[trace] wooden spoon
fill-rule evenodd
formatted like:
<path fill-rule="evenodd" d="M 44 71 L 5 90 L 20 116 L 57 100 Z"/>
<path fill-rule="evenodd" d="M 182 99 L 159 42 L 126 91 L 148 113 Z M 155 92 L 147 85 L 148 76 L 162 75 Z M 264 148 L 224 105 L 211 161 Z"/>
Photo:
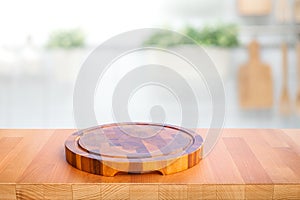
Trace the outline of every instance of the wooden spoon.
<path fill-rule="evenodd" d="M 288 75 L 288 69 L 287 52 L 287 44 L 284 42 L 282 45 L 282 56 L 283 74 L 283 84 L 281 96 L 280 101 L 280 111 L 283 115 L 287 115 L 290 114 L 291 111 L 289 94 L 288 91 L 287 79 Z"/>
<path fill-rule="evenodd" d="M 297 72 L 298 76 L 298 88 L 296 98 L 296 109 L 298 114 L 300 114 L 300 41 L 298 41 L 297 46 L 297 51 L 296 49 L 297 54 L 295 55 L 297 55 L 297 59 L 298 73 Z"/>

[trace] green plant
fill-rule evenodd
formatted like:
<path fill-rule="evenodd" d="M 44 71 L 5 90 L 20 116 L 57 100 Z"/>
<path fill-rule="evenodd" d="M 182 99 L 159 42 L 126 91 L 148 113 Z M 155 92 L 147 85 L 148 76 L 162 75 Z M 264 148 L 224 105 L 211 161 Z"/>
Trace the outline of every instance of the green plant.
<path fill-rule="evenodd" d="M 82 30 L 78 29 L 72 29 L 68 30 L 60 30 L 54 31 L 50 36 L 47 45 L 48 48 L 55 48 L 70 49 L 74 48 L 83 47 L 85 43 L 85 36 Z"/>
<path fill-rule="evenodd" d="M 155 44 L 161 47 L 170 47 L 182 44 L 186 44 L 189 43 L 190 40 L 186 40 L 186 38 L 181 36 L 177 34 L 173 34 L 169 32 L 161 31 L 163 32 L 158 32 L 154 34 L 144 42 L 144 45 L 153 45 Z"/>
<path fill-rule="evenodd" d="M 239 45 L 238 36 L 238 30 L 236 25 L 230 24 L 220 24 L 215 26 L 206 26 L 201 29 L 198 29 L 191 26 L 188 26 L 183 29 L 182 33 L 191 38 L 196 42 L 201 45 L 208 46 L 213 46 L 226 48 L 230 48 L 235 47 Z M 167 32 L 159 32 L 149 37 L 149 39 L 145 41 L 144 45 L 153 45 L 155 44 L 161 47 L 170 47 L 178 45 L 192 44 L 192 41 L 184 39 L 176 34 L 174 34 Z"/>

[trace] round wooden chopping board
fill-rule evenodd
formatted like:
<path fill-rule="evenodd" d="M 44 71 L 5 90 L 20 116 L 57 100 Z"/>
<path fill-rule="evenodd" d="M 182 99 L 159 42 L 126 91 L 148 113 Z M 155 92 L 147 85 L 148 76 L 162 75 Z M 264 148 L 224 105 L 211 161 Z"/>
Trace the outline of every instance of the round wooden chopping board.
<path fill-rule="evenodd" d="M 66 160 L 73 166 L 83 171 L 106 176 L 114 176 L 117 172 L 136 173 L 145 173 L 154 171 L 158 171 L 164 174 L 172 174 L 192 167 L 200 161 L 202 154 L 202 148 L 203 140 L 201 136 L 192 131 L 178 127 L 163 124 L 143 123 L 115 123 L 91 128 L 79 131 L 71 135 L 65 142 Z"/>

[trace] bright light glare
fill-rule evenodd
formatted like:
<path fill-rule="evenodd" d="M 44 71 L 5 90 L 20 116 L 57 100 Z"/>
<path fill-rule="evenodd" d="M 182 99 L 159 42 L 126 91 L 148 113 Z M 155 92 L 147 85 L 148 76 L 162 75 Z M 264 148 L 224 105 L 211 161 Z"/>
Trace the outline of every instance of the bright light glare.
<path fill-rule="evenodd" d="M 134 0 L 119 1 L 115 0 L 104 1 L 92 0 L 83 1 L 59 0 L 46 1 L 32 0 L 23 1 L 13 0 L 0 2 L 0 45 L 17 45 L 24 44 L 29 35 L 32 37 L 35 44 L 43 45 L 46 42 L 50 32 L 57 29 L 82 28 L 88 35 L 88 43 L 97 43 L 121 32 L 133 29 L 145 27 L 154 26 L 161 23 L 159 19 L 161 18 L 160 11 L 162 5 L 159 0 L 146 1 Z"/>

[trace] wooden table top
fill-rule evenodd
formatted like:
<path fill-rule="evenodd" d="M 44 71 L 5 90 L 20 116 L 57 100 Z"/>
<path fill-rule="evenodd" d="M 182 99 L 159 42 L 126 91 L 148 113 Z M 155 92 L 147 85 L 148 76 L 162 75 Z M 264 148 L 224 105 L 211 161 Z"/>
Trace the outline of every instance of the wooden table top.
<path fill-rule="evenodd" d="M 72 134 L 75 130 L 63 129 L 53 130 L 45 129 L 41 130 L 35 129 L 24 129 L 20 130 L 10 129 L 2 129 L 0 132 L 0 195 L 1 193 L 1 187 L 7 189 L 12 185 L 35 184 L 62 184 L 66 185 L 71 184 L 109 184 L 113 183 L 117 184 L 128 183 L 174 185 L 195 185 L 199 184 L 204 185 L 263 185 L 270 186 L 274 189 L 273 185 L 289 185 L 294 188 L 295 195 L 300 198 L 300 130 L 260 129 L 225 129 L 220 139 L 215 147 L 208 156 L 203 159 L 199 164 L 192 168 L 182 172 L 165 176 L 158 174 L 151 174 L 133 175 L 121 174 L 114 177 L 106 177 L 90 174 L 76 169 L 69 165 L 65 160 L 64 143 L 68 136 Z M 202 129 L 198 129 L 199 134 L 203 135 L 206 131 Z"/>

